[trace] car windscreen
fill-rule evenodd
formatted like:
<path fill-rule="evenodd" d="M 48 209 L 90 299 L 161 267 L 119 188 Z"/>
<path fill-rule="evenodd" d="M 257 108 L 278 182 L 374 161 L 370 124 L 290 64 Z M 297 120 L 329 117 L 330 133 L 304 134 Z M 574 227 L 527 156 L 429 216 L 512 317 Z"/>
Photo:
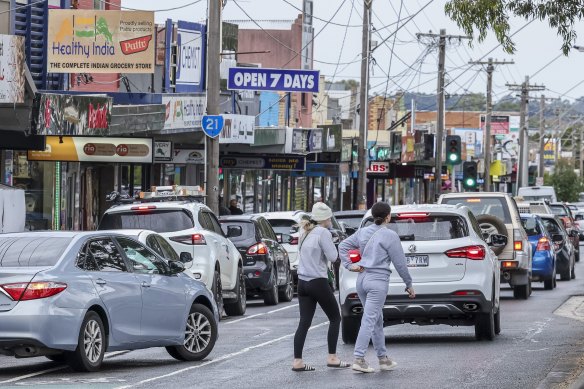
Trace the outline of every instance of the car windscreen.
<path fill-rule="evenodd" d="M 349 227 L 355 228 L 359 228 L 360 225 L 362 220 L 362 216 L 335 216 L 339 222 L 343 222 Z"/>
<path fill-rule="evenodd" d="M 550 201 L 553 200 L 551 195 L 532 195 L 534 196 L 526 195 L 521 195 L 521 196 L 524 200 L 525 201 L 529 201 L 546 200 Z"/>
<path fill-rule="evenodd" d="M 275 233 L 288 234 L 294 233 L 298 231 L 298 227 L 295 227 L 299 224 L 295 220 L 291 219 L 268 219 L 268 221 L 272 227 Z"/>
<path fill-rule="evenodd" d="M 549 205 L 549 206 L 552 211 L 554 215 L 563 216 L 568 216 L 568 214 L 564 206 L 560 205 Z"/>
<path fill-rule="evenodd" d="M 452 205 L 461 204 L 469 208 L 475 216 L 484 215 L 490 215 L 495 216 L 502 220 L 506 224 L 511 224 L 512 222 L 507 203 L 505 198 L 501 197 L 473 197 L 465 198 L 453 197 L 451 198 L 444 198 L 441 203 L 444 204 L 448 204 Z"/>
<path fill-rule="evenodd" d="M 109 213 L 105 214 L 102 219 L 98 229 L 101 230 L 126 229 L 145 229 L 154 231 L 158 233 L 174 232 L 194 228 L 194 223 L 190 215 L 186 212 L 179 209 L 175 210 L 171 210 L 141 211 L 133 211 Z"/>
<path fill-rule="evenodd" d="M 46 266 L 54 266 L 63 254 L 73 238 L 67 237 L 0 237 L 0 267 L 23 267 Z"/>
<path fill-rule="evenodd" d="M 542 235 L 541 227 L 540 226 L 537 222 L 535 218 L 522 218 L 522 223 L 525 230 L 528 236 L 537 236 Z"/>
<path fill-rule="evenodd" d="M 223 232 L 228 237 L 228 231 L 229 227 L 241 227 L 241 235 L 237 236 L 229 237 L 230 240 L 234 242 L 255 239 L 256 234 L 255 233 L 255 228 L 252 222 L 236 221 L 220 221 Z"/>
<path fill-rule="evenodd" d="M 413 216 L 405 215 L 392 215 L 391 222 L 386 226 L 397 233 L 402 241 L 422 241 L 445 240 L 456 239 L 465 237 L 469 235 L 467 223 L 462 217 L 454 215 L 417 215 Z M 372 224 L 374 219 L 370 218 L 364 222 L 364 227 Z"/>

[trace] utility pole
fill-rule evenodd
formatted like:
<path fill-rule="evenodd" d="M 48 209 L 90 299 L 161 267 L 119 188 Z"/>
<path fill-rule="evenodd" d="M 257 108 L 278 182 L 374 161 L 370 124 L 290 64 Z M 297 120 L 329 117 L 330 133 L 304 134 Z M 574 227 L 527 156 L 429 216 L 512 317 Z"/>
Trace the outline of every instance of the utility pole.
<path fill-rule="evenodd" d="M 358 209 L 363 210 L 367 209 L 367 188 L 366 184 L 367 180 L 367 172 L 368 168 L 367 164 L 368 158 L 367 140 L 368 126 L 368 103 L 369 81 L 369 68 L 371 51 L 370 44 L 370 30 L 372 6 L 372 0 L 364 0 L 363 24 L 362 33 L 361 73 L 360 96 L 360 118 L 359 127 L 358 156 L 359 170 L 357 190 L 357 201 Z"/>
<path fill-rule="evenodd" d="M 518 188 L 528 186 L 528 161 L 529 149 L 528 126 L 528 100 L 530 91 L 541 91 L 545 90 L 545 87 L 541 85 L 529 85 L 529 76 L 526 76 L 525 80 L 521 85 L 513 84 L 505 84 L 513 91 L 521 91 L 520 132 L 520 137 L 519 141 L 520 157 L 518 162 L 517 177 L 516 194 Z"/>
<path fill-rule="evenodd" d="M 487 65 L 486 72 L 487 70 L 487 93 L 485 126 L 484 149 L 484 191 L 491 191 L 491 178 L 490 169 L 492 157 L 491 154 L 491 121 L 493 104 L 492 106 L 492 78 L 495 67 L 494 65 L 499 65 L 514 64 L 514 61 L 494 61 L 489 57 L 487 62 L 474 61 L 469 62 L 469 64 L 478 65 Z"/>
<path fill-rule="evenodd" d="M 544 153 L 545 151 L 545 138 L 544 140 L 545 132 L 545 95 L 542 94 L 540 101 L 540 129 L 539 152 L 539 160 L 538 177 L 544 177 L 545 167 Z"/>
<path fill-rule="evenodd" d="M 215 115 L 219 114 L 220 76 L 219 69 L 219 64 L 221 60 L 221 16 L 222 0 L 208 0 L 208 13 L 207 64 L 207 115 Z M 206 196 L 206 205 L 217 215 L 219 211 L 219 137 L 214 138 L 206 137 L 206 181 L 205 186 Z"/>
<path fill-rule="evenodd" d="M 416 33 L 417 39 L 424 38 L 438 39 L 439 56 L 438 65 L 437 96 L 437 121 L 436 138 L 435 161 L 435 171 L 434 192 L 436 199 L 441 192 L 442 182 L 441 176 L 442 166 L 442 158 L 445 124 L 445 71 L 446 49 L 446 41 L 454 39 L 460 40 L 465 39 L 472 39 L 472 37 L 455 35 L 446 35 L 446 29 L 441 29 L 440 34 L 426 33 Z M 454 182 L 451 183 L 454 187 Z"/>
<path fill-rule="evenodd" d="M 561 146 L 561 137 L 560 133 L 562 125 L 562 116 L 561 105 L 558 109 L 558 125 L 555 130 L 555 144 L 554 163 L 554 167 L 557 166 L 558 159 L 559 155 L 559 150 Z"/>

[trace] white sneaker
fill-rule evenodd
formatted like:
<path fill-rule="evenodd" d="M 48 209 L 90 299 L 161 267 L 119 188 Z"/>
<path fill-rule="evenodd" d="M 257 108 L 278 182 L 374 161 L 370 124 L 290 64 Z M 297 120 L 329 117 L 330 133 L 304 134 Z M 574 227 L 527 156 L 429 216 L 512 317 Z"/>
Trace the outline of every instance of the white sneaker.
<path fill-rule="evenodd" d="M 394 369 L 397 365 L 397 363 L 389 358 L 390 357 L 384 356 L 386 357 L 379 358 L 379 367 L 381 371 L 389 371 Z"/>
<path fill-rule="evenodd" d="M 373 373 L 375 370 L 371 367 L 367 363 L 364 358 L 356 358 L 353 363 L 352 368 L 353 370 L 365 373 Z"/>

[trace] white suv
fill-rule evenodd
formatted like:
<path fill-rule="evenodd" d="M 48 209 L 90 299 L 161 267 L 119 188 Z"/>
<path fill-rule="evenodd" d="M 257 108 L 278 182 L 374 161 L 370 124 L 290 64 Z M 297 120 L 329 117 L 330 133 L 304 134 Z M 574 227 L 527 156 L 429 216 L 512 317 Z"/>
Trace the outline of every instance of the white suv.
<path fill-rule="evenodd" d="M 245 282 L 241 255 L 231 241 L 226 238 L 214 213 L 205 205 L 192 199 L 153 198 L 146 200 L 136 200 L 113 206 L 105 212 L 99 226 L 99 230 L 126 229 L 143 229 L 155 231 L 165 238 L 178 254 L 188 270 L 192 272 L 195 278 L 203 282 L 214 295 L 220 313 L 223 308 L 228 315 L 244 315 L 246 306 L 242 299 L 240 291 Z"/>
<path fill-rule="evenodd" d="M 478 223 L 468 208 L 460 206 L 438 205 L 409 205 L 392 207 L 392 218 L 387 227 L 399 234 L 417 297 L 410 300 L 404 290 L 403 282 L 391 264 L 393 273 L 390 279 L 388 295 L 383 310 L 384 326 L 407 323 L 419 325 L 439 324 L 475 326 L 476 338 L 492 340 L 500 331 L 500 311 L 499 298 L 500 294 L 499 263 L 491 248 L 484 240 Z M 363 307 L 356 290 L 357 273 L 348 271 L 341 267 L 339 300 L 340 299 L 342 315 L 342 338 L 345 343 L 355 342 L 361 322 Z M 492 235 L 491 240 L 498 245 L 505 244 L 507 239 L 500 235 Z M 372 224 L 373 219 L 369 210 L 363 219 L 362 227 Z"/>

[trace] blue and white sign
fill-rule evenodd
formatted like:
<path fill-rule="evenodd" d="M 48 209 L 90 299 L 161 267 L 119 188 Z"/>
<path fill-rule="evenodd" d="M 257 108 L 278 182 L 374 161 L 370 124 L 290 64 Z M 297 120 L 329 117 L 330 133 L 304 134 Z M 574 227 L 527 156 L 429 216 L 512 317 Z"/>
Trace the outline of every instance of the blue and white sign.
<path fill-rule="evenodd" d="M 306 92 L 317 93 L 319 90 L 319 71 L 315 70 L 300 70 L 280 69 L 260 68 L 238 67 L 229 68 L 228 89 L 233 90 L 256 90 L 290 92 Z"/>
<path fill-rule="evenodd" d="M 220 115 L 205 115 L 202 119 L 202 128 L 205 134 L 210 137 L 213 138 L 217 137 L 223 129 L 224 125 L 224 118 Z"/>
<path fill-rule="evenodd" d="M 175 92 L 200 92 L 204 91 L 205 70 L 206 26 L 201 24 L 182 21 L 177 21 L 177 56 L 175 88 Z"/>

